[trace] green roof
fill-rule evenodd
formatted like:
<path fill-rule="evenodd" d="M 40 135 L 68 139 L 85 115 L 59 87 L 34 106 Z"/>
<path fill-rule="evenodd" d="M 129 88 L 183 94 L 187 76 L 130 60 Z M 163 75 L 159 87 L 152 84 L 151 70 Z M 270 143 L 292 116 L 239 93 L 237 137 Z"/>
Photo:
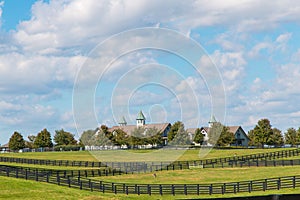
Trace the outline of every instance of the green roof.
<path fill-rule="evenodd" d="M 214 116 L 215 115 L 212 115 L 210 120 L 209 123 L 216 123 L 217 122 Z"/>
<path fill-rule="evenodd" d="M 137 116 L 136 120 L 145 120 L 146 119 L 142 112 L 143 111 L 140 111 Z"/>
<path fill-rule="evenodd" d="M 120 121 L 119 124 L 127 124 L 127 123 L 124 116 L 123 116 Z"/>

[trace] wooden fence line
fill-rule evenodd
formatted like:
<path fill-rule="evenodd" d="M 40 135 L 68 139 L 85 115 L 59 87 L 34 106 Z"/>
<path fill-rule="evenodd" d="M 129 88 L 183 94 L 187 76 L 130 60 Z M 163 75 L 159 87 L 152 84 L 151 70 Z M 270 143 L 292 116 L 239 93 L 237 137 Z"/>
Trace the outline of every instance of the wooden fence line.
<path fill-rule="evenodd" d="M 300 187 L 300 175 L 294 176 L 289 176 L 265 179 L 224 183 L 202 184 L 139 184 L 119 183 L 100 181 L 96 181 L 80 177 L 61 176 L 60 174 L 52 174 L 46 170 L 35 170 L 37 171 L 7 166 L 0 166 L 0 176 L 4 176 L 50 183 L 83 190 L 96 191 L 105 193 L 126 194 L 135 194 L 139 195 L 143 194 L 152 195 L 195 195 L 210 194 L 208 195 L 248 192 L 256 191 L 279 190 L 285 188 L 293 188 Z"/>
<path fill-rule="evenodd" d="M 200 160 L 183 161 L 167 162 L 99 162 L 81 161 L 59 160 L 53 160 L 31 159 L 24 158 L 4 157 L 0 157 L 0 162 L 18 163 L 25 164 L 45 165 L 54 166 L 72 166 L 76 167 L 109 168 L 113 168 L 123 172 L 124 173 L 140 173 L 152 171 L 164 170 L 188 169 L 192 166 L 205 167 L 205 168 L 212 167 L 224 167 L 228 166 L 230 167 L 239 165 L 244 166 L 248 165 L 254 166 L 253 162 L 254 163 L 258 163 L 267 161 L 272 160 L 279 158 L 284 158 L 291 157 L 299 155 L 300 149 L 295 149 L 291 150 L 287 150 L 265 153 L 253 154 L 242 156 L 237 156 L 221 158 Z M 270 164 L 267 165 L 270 166 Z"/>

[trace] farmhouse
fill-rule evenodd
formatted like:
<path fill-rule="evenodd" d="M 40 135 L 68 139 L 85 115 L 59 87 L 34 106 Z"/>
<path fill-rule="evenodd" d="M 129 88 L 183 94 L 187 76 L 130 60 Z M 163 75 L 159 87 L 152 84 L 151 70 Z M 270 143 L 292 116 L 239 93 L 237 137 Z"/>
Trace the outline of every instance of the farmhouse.
<path fill-rule="evenodd" d="M 248 144 L 250 140 L 249 138 L 241 126 L 226 126 L 228 127 L 230 132 L 234 134 L 235 140 L 233 144 L 230 145 L 239 146 L 248 146 Z M 217 121 L 214 116 L 212 116 L 208 123 L 208 127 L 201 127 L 200 130 L 204 137 L 204 140 L 203 145 L 210 145 L 208 142 L 209 136 L 208 138 L 208 133 L 210 129 L 213 125 L 215 123 L 217 123 Z M 187 129 L 188 133 L 189 134 L 191 138 L 193 138 L 196 130 L 198 128 L 189 128 L 191 129 Z"/>
<path fill-rule="evenodd" d="M 170 131 L 171 125 L 170 123 L 162 123 L 146 124 L 146 119 L 142 111 L 140 111 L 137 116 L 136 119 L 136 125 L 127 125 L 127 123 L 125 117 L 122 117 L 119 123 L 119 126 L 114 126 L 108 129 L 108 130 L 114 134 L 114 133 L 117 129 L 121 129 L 122 130 L 129 135 L 137 128 L 142 127 L 146 130 L 149 129 L 156 128 L 162 135 L 163 142 L 166 146 L 167 145 L 168 133 Z"/>
<path fill-rule="evenodd" d="M 1 146 L 0 147 L 0 152 L 2 153 L 9 152 L 9 147 L 8 143 L 6 144 L 5 144 Z"/>

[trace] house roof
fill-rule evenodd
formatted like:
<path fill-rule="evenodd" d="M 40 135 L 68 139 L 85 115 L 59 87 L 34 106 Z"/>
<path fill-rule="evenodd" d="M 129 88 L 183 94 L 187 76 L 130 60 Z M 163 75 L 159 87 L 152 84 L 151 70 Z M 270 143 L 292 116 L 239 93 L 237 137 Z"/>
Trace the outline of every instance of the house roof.
<path fill-rule="evenodd" d="M 143 111 L 140 111 L 137 116 L 136 120 L 145 120 L 146 119 L 143 113 L 141 112 Z"/>
<path fill-rule="evenodd" d="M 4 144 L 0 147 L 3 148 L 8 148 L 9 146 L 9 144 L 7 143 L 5 144 Z"/>
<path fill-rule="evenodd" d="M 108 129 L 111 132 L 116 131 L 114 130 L 120 129 L 124 131 L 125 132 L 130 135 L 137 127 L 136 125 L 128 125 L 124 126 L 114 126 Z M 171 124 L 168 123 L 160 123 L 156 124 L 146 124 L 142 126 L 142 127 L 146 129 L 155 128 L 159 131 L 162 132 Z"/>
<path fill-rule="evenodd" d="M 226 126 L 228 127 L 230 132 L 234 134 L 236 134 L 236 132 L 237 132 L 240 127 L 245 136 L 249 139 L 249 138 L 245 132 L 242 128 L 241 126 Z M 203 129 L 208 133 L 210 129 L 209 127 L 201 127 L 201 129 Z"/>

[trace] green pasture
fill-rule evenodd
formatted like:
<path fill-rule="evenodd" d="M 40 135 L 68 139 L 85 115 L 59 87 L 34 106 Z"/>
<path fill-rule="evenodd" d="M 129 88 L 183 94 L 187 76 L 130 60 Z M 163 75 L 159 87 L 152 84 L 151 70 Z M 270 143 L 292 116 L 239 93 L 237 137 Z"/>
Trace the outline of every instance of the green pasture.
<path fill-rule="evenodd" d="M 81 151 L 59 152 L 41 152 L 19 153 L 10 153 L 0 154 L 0 156 L 13 157 L 36 159 L 61 160 L 84 161 L 93 161 L 114 162 L 155 161 L 170 161 L 179 160 L 183 161 L 215 158 L 226 157 L 231 157 L 235 155 L 239 156 L 252 154 L 263 153 L 286 150 L 293 149 L 289 148 L 257 149 L 225 149 L 221 150 L 215 149 L 204 149 L 191 149 L 187 150 L 179 149 L 178 150 L 172 149 L 146 150 L 116 150 L 94 151 Z"/>
<path fill-rule="evenodd" d="M 136 200 L 140 199 L 147 200 L 151 200 L 155 199 L 160 200 L 185 199 L 213 198 L 226 197 L 230 198 L 231 197 L 247 196 L 275 194 L 300 194 L 300 188 L 292 189 L 272 190 L 263 192 L 241 193 L 237 194 L 215 195 L 188 196 L 180 195 L 173 196 L 169 195 L 160 196 L 156 195 L 151 196 L 145 195 L 137 196 L 139 195 L 128 195 L 120 194 L 116 195 L 107 193 L 104 194 L 100 192 L 92 192 L 51 184 L 46 183 L 20 179 L 4 177 L 0 177 L 0 199 L 7 200 L 7 199 L 20 200 L 55 200 L 59 199 L 68 200 L 110 200 L 108 199 L 117 200 Z"/>
<path fill-rule="evenodd" d="M 186 170 L 164 171 L 156 171 L 156 179 L 153 175 L 153 173 L 134 174 L 130 174 L 118 176 L 98 177 L 94 177 L 93 179 L 106 181 L 111 182 L 126 183 L 149 184 L 193 184 L 216 183 L 234 182 L 261 179 L 287 176 L 300 175 L 300 166 L 288 166 L 284 167 L 255 167 L 247 168 L 249 167 L 239 168 L 206 168 L 208 169 L 198 168 Z"/>
<path fill-rule="evenodd" d="M 156 171 L 156 179 L 152 173 L 130 174 L 126 175 L 102 177 L 94 177 L 93 180 L 101 180 L 121 183 L 176 184 L 194 184 L 217 183 L 244 181 L 277 177 L 299 175 L 300 173 L 300 166 L 289 166 L 281 167 L 259 167 L 227 168 L 202 168 L 196 167 L 189 170 L 165 171 Z M 98 151 L 92 152 L 86 151 L 74 152 L 47 152 L 25 153 L 10 153 L 0 154 L 0 156 L 7 156 L 35 159 L 62 160 L 87 161 L 150 161 L 160 161 L 166 159 L 177 157 L 177 160 L 194 160 L 237 156 L 286 150 L 278 147 L 278 149 L 222 149 L 224 150 L 213 149 L 207 152 L 205 150 L 201 152 L 199 149 L 183 150 L 166 149 L 161 151 L 155 150 L 134 150 Z M 91 200 L 114 199 L 170 199 L 185 199 L 200 198 L 197 196 L 177 196 L 165 195 L 167 196 L 130 195 L 118 194 L 118 195 L 95 192 L 84 191 L 47 183 L 4 177 L 0 177 L 0 199 L 56 199 L 78 199 Z M 220 195 L 205 195 L 200 197 L 208 198 L 248 196 L 274 194 L 285 194 L 300 193 L 300 188 L 293 189 L 271 190 L 272 191 Z M 0 163 L 0 164 L 27 167 L 36 167 L 36 168 L 65 170 L 72 169 L 92 169 L 83 167 L 73 167 L 37 165 L 10 163 Z M 291 158 L 299 158 L 300 156 Z"/>

